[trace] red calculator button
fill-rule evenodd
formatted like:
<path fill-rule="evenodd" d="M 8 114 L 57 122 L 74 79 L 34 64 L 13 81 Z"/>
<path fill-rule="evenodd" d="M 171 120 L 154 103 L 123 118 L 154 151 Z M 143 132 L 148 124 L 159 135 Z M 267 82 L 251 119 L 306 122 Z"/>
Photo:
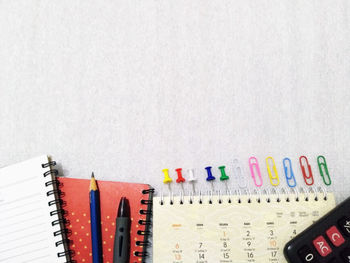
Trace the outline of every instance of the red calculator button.
<path fill-rule="evenodd" d="M 327 230 L 326 233 L 329 239 L 332 243 L 334 246 L 338 247 L 344 243 L 345 241 L 342 235 L 339 231 L 335 226 L 333 226 Z"/>
<path fill-rule="evenodd" d="M 325 257 L 332 252 L 332 250 L 328 243 L 326 241 L 324 237 L 322 236 L 318 236 L 317 238 L 313 240 L 313 244 L 316 249 L 321 256 L 324 257 Z"/>

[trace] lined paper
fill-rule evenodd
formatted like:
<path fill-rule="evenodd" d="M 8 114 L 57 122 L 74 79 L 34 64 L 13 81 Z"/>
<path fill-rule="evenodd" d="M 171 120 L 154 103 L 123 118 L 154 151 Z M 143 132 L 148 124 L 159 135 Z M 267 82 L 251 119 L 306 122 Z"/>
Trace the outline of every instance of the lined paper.
<path fill-rule="evenodd" d="M 59 225 L 52 227 L 51 222 L 59 218 L 56 216 L 50 216 L 50 211 L 57 210 L 56 206 L 49 207 L 48 202 L 54 199 L 52 195 L 48 197 L 46 193 L 54 188 L 51 186 L 45 186 L 45 182 L 52 180 L 51 176 L 44 177 L 44 172 L 50 168 L 42 168 L 41 164 L 49 162 L 47 156 L 40 156 L 40 157 L 26 161 L 22 163 L 6 167 L 0 170 L 0 209 L 1 213 L 0 220 L 0 263 L 39 262 L 66 262 L 64 257 L 58 258 L 57 253 L 65 251 L 62 245 L 56 247 L 55 243 L 63 238 L 61 235 L 54 237 L 53 232 L 60 230 Z"/>

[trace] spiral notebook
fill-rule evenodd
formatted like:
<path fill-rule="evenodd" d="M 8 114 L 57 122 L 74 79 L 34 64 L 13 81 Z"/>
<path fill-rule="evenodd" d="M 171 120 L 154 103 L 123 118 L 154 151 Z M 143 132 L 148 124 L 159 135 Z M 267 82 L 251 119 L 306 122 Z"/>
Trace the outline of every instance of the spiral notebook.
<path fill-rule="evenodd" d="M 32 262 L 39 263 L 69 263 L 92 262 L 91 250 L 89 195 L 89 186 L 90 180 L 57 177 L 59 172 L 53 167 L 57 164 L 46 156 L 41 156 L 27 161 L 0 169 L 0 209 L 1 213 L 0 220 L 0 263 L 28 263 Z M 148 237 L 149 231 L 153 189 L 144 184 L 98 181 L 100 193 L 104 263 L 113 262 L 112 257 L 116 215 L 120 197 L 125 196 L 129 199 L 131 214 L 131 249 L 130 262 L 142 262 L 147 255 Z"/>
<path fill-rule="evenodd" d="M 31 262 L 40 263 L 52 262 L 57 263 L 70 262 L 70 252 L 67 245 L 68 241 L 65 234 L 62 215 L 62 211 L 59 206 L 55 176 L 58 171 L 50 168 L 56 163 L 49 160 L 47 156 L 42 156 L 14 165 L 0 169 L 0 215 L 0 262 L 13 263 Z"/>
<path fill-rule="evenodd" d="M 120 199 L 124 196 L 129 200 L 131 216 L 131 226 L 130 263 L 143 262 L 147 255 L 148 239 L 153 191 L 148 184 L 143 184 L 116 182 L 98 180 L 98 185 L 100 194 L 101 220 L 103 257 L 104 263 L 113 263 L 113 246 L 115 231 L 115 225 L 117 212 Z M 90 179 L 58 178 L 61 199 L 64 206 L 66 223 L 67 231 L 70 241 L 70 249 L 73 253 L 72 260 L 79 262 L 92 262 L 91 245 L 90 217 L 89 198 L 89 189 Z"/>
<path fill-rule="evenodd" d="M 335 207 L 335 200 L 332 193 L 312 191 L 306 188 L 305 193 L 261 195 L 244 195 L 222 196 L 218 195 L 196 196 L 155 197 L 153 207 L 153 263 L 183 263 L 187 262 L 208 263 L 227 263 L 231 262 L 238 263 L 254 262 L 258 263 L 267 262 L 286 262 L 283 255 L 283 247 L 289 240 L 322 216 Z"/>

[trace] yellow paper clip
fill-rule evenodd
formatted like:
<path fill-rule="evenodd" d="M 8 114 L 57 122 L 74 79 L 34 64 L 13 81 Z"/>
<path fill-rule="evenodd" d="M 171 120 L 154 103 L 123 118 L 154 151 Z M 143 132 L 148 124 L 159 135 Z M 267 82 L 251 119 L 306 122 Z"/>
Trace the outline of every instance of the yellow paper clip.
<path fill-rule="evenodd" d="M 169 175 L 169 169 L 163 169 L 162 171 L 164 174 L 164 178 L 163 183 L 168 184 L 166 183 L 171 183 L 172 181 L 172 180 Z"/>
<path fill-rule="evenodd" d="M 276 186 L 278 186 L 280 182 L 276 166 L 273 158 L 271 157 L 267 157 L 266 160 L 267 169 L 271 185 Z M 269 159 L 272 160 L 272 167 L 274 175 L 272 173 L 271 168 L 269 163 Z"/>

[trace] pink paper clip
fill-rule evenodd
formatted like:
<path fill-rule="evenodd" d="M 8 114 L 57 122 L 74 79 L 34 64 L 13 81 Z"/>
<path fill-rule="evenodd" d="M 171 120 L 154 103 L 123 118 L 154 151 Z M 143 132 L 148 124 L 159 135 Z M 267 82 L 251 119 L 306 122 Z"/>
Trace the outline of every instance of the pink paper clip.
<path fill-rule="evenodd" d="M 249 165 L 251 173 L 252 179 L 253 177 L 254 182 L 257 187 L 261 187 L 263 184 L 263 182 L 259 166 L 258 161 L 256 157 L 250 157 L 249 160 Z M 258 178 L 259 176 L 259 185 L 257 182 L 256 176 L 254 170 L 254 166 L 256 171 Z"/>

